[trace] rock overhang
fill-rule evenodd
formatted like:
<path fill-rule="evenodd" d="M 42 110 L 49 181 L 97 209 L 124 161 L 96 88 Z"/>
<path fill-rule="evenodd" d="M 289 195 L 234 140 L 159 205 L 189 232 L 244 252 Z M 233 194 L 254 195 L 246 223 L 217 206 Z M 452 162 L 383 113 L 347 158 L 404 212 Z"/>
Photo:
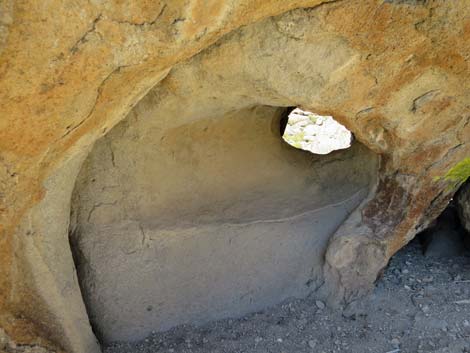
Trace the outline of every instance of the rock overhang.
<path fill-rule="evenodd" d="M 332 115 L 352 131 L 360 142 L 381 155 L 377 186 L 368 203 L 357 208 L 329 241 L 324 271 L 326 292 L 333 292 L 342 300 L 362 295 L 391 255 L 440 212 L 452 194 L 444 181 L 435 181 L 468 155 L 468 61 L 469 45 L 466 3 L 345 1 L 317 6 L 319 1 L 301 2 L 234 4 L 233 10 L 215 7 L 211 13 L 219 18 L 212 27 L 196 29 L 184 23 L 203 6 L 195 2 L 187 10 L 172 2 L 154 23 L 164 6 L 140 6 L 145 2 L 138 2 L 125 11 L 120 6 L 103 8 L 95 4 L 81 9 L 83 16 L 68 17 L 70 10 L 58 5 L 60 15 L 52 17 L 46 8 L 32 6 L 28 9 L 7 6 L 4 14 L 10 14 L 2 28 L 7 30 L 2 50 L 2 63 L 9 64 L 1 83 L 2 97 L 12 104 L 3 105 L 2 122 L 2 274 L 2 326 L 17 340 L 30 343 L 39 337 L 49 337 L 72 351 L 96 349 L 83 307 L 72 314 L 63 293 L 74 293 L 78 304 L 81 299 L 76 281 L 60 282 L 59 278 L 73 277 L 74 268 L 70 253 L 67 260 L 59 256 L 58 243 L 67 248 L 67 211 L 70 201 L 58 191 L 72 189 L 79 167 L 96 139 L 105 134 L 160 80 L 171 89 L 178 90 L 178 79 L 167 75 L 174 64 L 192 56 L 235 28 L 271 16 L 302 6 L 313 8 L 296 11 L 265 21 L 273 46 L 249 26 L 229 34 L 217 55 L 204 51 L 206 72 L 227 70 L 223 81 L 215 75 L 206 77 L 235 96 L 256 97 L 251 103 L 278 106 L 299 105 L 325 115 Z M 312 77 L 303 87 L 285 86 L 285 80 L 299 77 L 298 72 L 308 72 Z M 45 23 L 32 22 L 25 32 L 28 14 L 33 8 L 46 19 Z M 253 60 L 237 67 L 237 58 L 251 52 Z M 70 36 L 58 37 L 56 28 L 70 26 Z M 187 105 L 186 97 L 196 86 L 181 95 L 180 108 Z M 298 55 L 304 55 L 302 62 L 291 66 L 289 60 Z M 242 109 L 237 100 L 225 103 L 233 110 Z M 24 334 L 23 324 L 41 334 Z M 211 110 L 207 105 L 198 107 L 201 116 Z M 239 46 L 242 38 L 252 38 L 249 46 Z M 25 71 L 32 74 L 30 80 L 22 80 Z M 61 221 L 53 223 L 54 214 L 62 215 Z M 240 79 L 249 76 L 252 81 L 242 80 L 244 89 L 240 89 Z M 78 330 L 72 322 L 84 323 Z M 41 40 L 28 32 L 44 35 Z M 152 94 L 160 95 L 157 84 Z M 58 262 L 64 266 L 54 272 Z"/>

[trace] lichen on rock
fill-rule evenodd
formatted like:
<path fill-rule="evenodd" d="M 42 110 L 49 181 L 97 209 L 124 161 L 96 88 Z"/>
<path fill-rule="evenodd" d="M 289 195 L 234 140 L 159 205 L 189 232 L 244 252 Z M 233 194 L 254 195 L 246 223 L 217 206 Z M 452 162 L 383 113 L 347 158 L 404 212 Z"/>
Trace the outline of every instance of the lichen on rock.
<path fill-rule="evenodd" d="M 449 183 L 449 187 L 452 189 L 456 189 L 459 186 L 465 183 L 470 177 L 470 158 L 465 158 L 457 163 L 457 164 L 447 171 L 447 173 L 442 177 L 435 180 L 443 180 Z"/>

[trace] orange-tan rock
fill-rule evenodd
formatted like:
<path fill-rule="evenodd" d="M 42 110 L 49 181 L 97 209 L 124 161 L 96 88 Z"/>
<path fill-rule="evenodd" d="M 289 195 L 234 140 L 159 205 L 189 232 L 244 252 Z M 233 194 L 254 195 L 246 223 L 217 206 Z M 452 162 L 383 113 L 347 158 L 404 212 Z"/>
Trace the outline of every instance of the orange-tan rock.
<path fill-rule="evenodd" d="M 144 171 L 129 169 L 133 159 L 153 162 L 144 179 L 118 187 L 135 196 L 149 194 L 148 199 L 136 197 L 130 209 L 124 201 L 120 212 L 95 217 L 106 226 L 128 221 L 130 216 L 141 222 L 158 217 L 168 204 L 160 202 L 154 188 L 162 171 L 145 142 L 173 133 L 173 129 L 201 134 L 198 123 L 221 121 L 212 131 L 223 136 L 227 113 L 242 125 L 244 116 L 254 119 L 250 109 L 276 117 L 284 107 L 298 106 L 320 114 L 331 115 L 353 132 L 360 145 L 357 158 L 379 159 L 375 180 L 368 183 L 368 193 L 336 230 L 323 232 L 325 261 L 315 266 L 318 297 L 329 297 L 332 303 L 347 303 L 367 293 L 380 270 L 386 265 L 390 257 L 441 212 L 454 191 L 442 177 L 448 170 L 469 155 L 470 119 L 470 10 L 467 1 L 379 1 L 375 0 L 309 1 L 134 1 L 130 3 L 93 1 L 84 3 L 0 0 L 0 326 L 17 344 L 31 344 L 73 352 L 99 352 L 99 346 L 91 328 L 82 293 L 69 241 L 70 209 L 92 211 L 72 197 L 94 189 L 84 188 L 96 176 L 103 187 L 114 187 L 102 178 L 134 180 Z M 108 143 L 122 152 L 114 158 L 125 162 L 113 175 L 96 169 L 103 155 L 98 148 Z M 204 140 L 200 137 L 156 143 L 191 161 L 192 142 Z M 204 190 L 204 175 L 219 176 L 222 171 L 194 165 L 200 174 L 191 190 Z M 287 173 L 290 152 L 267 153 L 265 158 L 285 158 L 279 166 L 285 175 L 306 170 L 297 166 Z M 280 209 L 267 206 L 257 219 L 285 218 Z M 353 164 L 349 169 L 338 168 L 330 183 L 341 185 L 343 176 L 359 167 Z M 209 208 L 207 214 L 191 213 L 197 225 L 222 211 Z M 248 171 L 240 177 L 262 186 L 261 173 Z M 217 151 L 217 136 L 211 136 L 200 151 Z M 226 195 L 229 204 L 237 195 L 218 188 L 214 200 Z M 280 190 L 257 187 L 261 199 Z M 304 188 L 313 187 L 321 178 L 306 178 Z M 232 212 L 237 221 L 248 221 L 251 215 Z M 173 202 L 181 188 L 163 197 Z M 285 196 L 281 200 L 292 206 L 298 199 Z M 325 206 L 342 200 L 330 194 Z M 177 214 L 166 213 L 167 221 L 178 222 Z M 271 138 L 259 125 L 261 141 Z M 244 182 L 239 185 L 242 195 L 251 189 Z M 312 168 L 323 168 L 321 159 L 312 162 Z M 94 190 L 97 201 L 108 194 Z M 191 169 L 177 175 L 185 181 Z M 233 146 L 250 146 L 235 140 Z M 223 157 L 212 157 L 223 166 Z M 85 229 L 85 221 L 79 219 L 77 224 Z M 133 150 L 122 149 L 132 143 Z M 82 166 L 96 166 L 87 171 Z"/>

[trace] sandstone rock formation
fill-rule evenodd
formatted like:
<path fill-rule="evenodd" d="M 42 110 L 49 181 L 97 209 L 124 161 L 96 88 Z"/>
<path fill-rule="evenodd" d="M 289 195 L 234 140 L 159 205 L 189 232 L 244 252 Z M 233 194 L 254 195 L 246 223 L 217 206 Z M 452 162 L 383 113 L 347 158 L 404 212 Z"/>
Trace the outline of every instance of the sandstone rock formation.
<path fill-rule="evenodd" d="M 80 261 L 94 254 L 86 240 L 106 246 L 107 236 L 117 235 L 109 251 L 133 252 L 141 221 L 145 231 L 167 241 L 155 230 L 175 226 L 181 209 L 173 207 L 193 193 L 186 210 L 191 225 L 218 224 L 288 217 L 346 199 L 338 195 L 318 192 L 310 204 L 303 197 L 325 178 L 314 173 L 316 166 L 327 174 L 349 164 L 358 178 L 344 178 L 345 169 L 329 178 L 332 185 L 341 185 L 348 195 L 368 184 L 369 167 L 362 171 L 354 162 L 376 153 L 379 163 L 375 184 L 366 199 L 359 204 L 338 228 L 322 232 L 312 227 L 311 241 L 324 247 L 324 262 L 318 262 L 318 253 L 312 257 L 320 287 L 316 293 L 337 303 L 349 302 L 366 293 L 390 257 L 441 212 L 454 192 L 441 176 L 469 154 L 470 120 L 469 103 L 470 9 L 466 0 L 403 1 L 349 0 L 177 1 L 90 2 L 82 3 L 2 0 L 0 8 L 0 326 L 15 342 L 78 352 L 99 352 L 99 347 L 91 328 L 83 297 L 98 325 L 109 321 L 93 308 L 93 276 L 86 267 L 102 266 L 99 260 L 85 265 Z M 278 116 L 284 107 L 296 106 L 334 117 L 353 132 L 360 144 L 338 154 L 338 160 L 328 166 L 329 158 L 312 160 L 312 171 L 304 167 L 311 156 L 296 156 L 274 143 L 262 124 Z M 242 178 L 216 173 L 203 164 L 191 167 L 192 153 L 213 153 L 214 165 L 231 166 L 214 144 L 219 143 L 229 151 L 230 132 L 224 130 L 225 123 L 239 130 L 245 118 L 250 125 L 259 120 L 260 142 L 270 140 L 271 155 L 265 145 L 256 152 L 252 141 L 234 141 L 233 148 L 250 148 L 250 163 L 277 160 L 269 184 L 263 184 L 261 171 L 243 171 Z M 157 163 L 157 157 L 170 164 L 172 155 L 190 164 L 175 166 L 176 177 L 171 181 Z M 84 290 L 80 289 L 68 237 L 71 205 L 74 212 L 72 240 Z M 216 184 L 208 200 L 201 199 L 211 176 L 240 189 L 227 190 Z M 93 178 L 101 188 L 113 188 L 115 180 L 126 181 L 114 193 L 92 188 Z M 225 139 L 202 138 L 204 123 Z M 156 194 L 159 183 L 172 186 L 159 198 Z M 285 182 L 294 192 L 286 196 L 277 182 Z M 189 189 L 191 170 L 202 172 Z M 107 199 L 111 195 L 131 195 L 129 200 Z M 248 212 L 251 206 L 258 210 L 261 201 L 264 214 Z M 210 203 L 230 206 L 227 214 Z M 193 145 L 192 132 L 204 145 Z M 99 227 L 111 227 L 109 232 L 96 233 Z M 295 280 L 285 286 L 296 292 Z M 189 250 L 191 245 L 181 242 L 181 248 Z M 283 232 L 273 226 L 273 236 Z M 276 289 L 267 298 L 280 296 Z M 295 180 L 305 176 L 304 186 Z M 116 203 L 114 210 L 103 203 Z M 294 201 L 301 201 L 294 211 Z"/>
<path fill-rule="evenodd" d="M 49 353 L 50 351 L 42 347 L 34 345 L 19 345 L 15 342 L 7 335 L 3 329 L 0 329 L 0 352 L 5 353 Z"/>

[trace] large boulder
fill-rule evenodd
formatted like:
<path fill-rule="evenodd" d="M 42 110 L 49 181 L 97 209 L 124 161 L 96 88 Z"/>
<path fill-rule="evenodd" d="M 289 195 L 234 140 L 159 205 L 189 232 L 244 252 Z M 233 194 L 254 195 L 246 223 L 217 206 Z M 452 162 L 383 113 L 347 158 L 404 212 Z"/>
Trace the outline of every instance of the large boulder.
<path fill-rule="evenodd" d="M 174 249 L 189 255 L 168 262 L 180 277 L 190 262 L 192 275 L 204 273 L 201 254 L 216 253 L 213 259 L 219 268 L 203 274 L 218 274 L 216 283 L 230 284 L 227 266 L 222 266 L 222 243 L 210 242 L 212 236 L 229 234 L 256 248 L 284 257 L 282 278 L 287 278 L 298 265 L 301 280 L 307 278 L 305 262 L 310 253 L 317 281 L 316 296 L 329 299 L 331 304 L 346 304 L 366 294 L 389 258 L 442 211 L 455 191 L 443 176 L 469 154 L 470 44 L 469 1 L 284 0 L 190 1 L 93 1 L 81 3 L 4 0 L 0 4 L 0 326 L 17 345 L 32 344 L 76 353 L 100 351 L 86 309 L 105 339 L 115 339 L 106 332 L 113 326 L 106 316 L 116 312 L 108 285 L 115 286 L 121 304 L 136 293 L 134 288 L 125 288 L 105 259 L 122 264 L 125 272 L 147 263 L 152 273 L 157 270 L 170 294 L 181 282 L 169 275 L 142 245 L 143 234 L 154 237 L 161 246 L 175 239 Z M 253 114 L 265 122 L 293 106 L 333 117 L 353 132 L 359 144 L 334 156 L 309 161 L 304 152 L 281 150 L 263 126 L 253 125 Z M 248 311 L 292 293 L 302 295 L 297 278 L 273 285 L 274 263 L 254 258 L 252 267 L 240 267 L 267 271 L 252 277 L 264 281 L 250 305 L 237 296 L 227 315 Z M 231 229 L 224 234 L 223 225 L 289 218 L 343 201 L 336 188 L 349 197 L 364 186 L 371 186 L 368 195 L 359 197 L 342 212 L 329 212 L 335 220 L 323 229 L 313 224 L 315 217 L 302 223 L 272 222 L 270 231 L 253 229 L 267 225 L 253 223 L 244 231 Z M 152 310 L 127 319 L 124 312 L 117 316 L 123 338 L 128 324 L 142 319 L 143 331 L 130 333 L 129 338 L 140 336 L 152 325 L 159 325 L 154 313 L 160 311 L 169 317 L 169 306 L 158 309 L 151 302 Z M 252 140 L 231 140 L 223 125 L 233 116 L 233 129 L 240 130 L 243 119 L 270 148 L 256 149 Z M 223 158 L 234 154 L 238 147 L 243 148 L 254 172 L 242 171 Z M 192 291 L 173 299 L 176 304 L 204 293 L 219 301 L 223 296 L 216 286 Z M 202 318 L 193 307 L 185 318 L 174 312 L 171 323 L 222 316 L 222 309 Z M 217 170 L 204 163 L 191 165 L 198 153 L 209 156 Z M 293 243 L 283 246 L 272 240 L 288 230 Z M 253 289 L 240 271 L 234 271 L 241 287 L 223 287 Z M 144 299 L 165 288 L 148 282 Z M 238 243 L 233 259 L 247 260 Z M 376 157 L 379 161 L 374 180 L 368 176 Z M 211 135 L 205 142 L 201 126 L 206 122 Z M 99 169 L 100 163 L 114 162 L 118 168 Z M 177 230 L 165 237 L 161 229 L 186 229 Z M 318 188 L 327 178 L 333 187 Z M 103 312 L 97 309 L 98 298 L 103 298 Z M 141 260 L 131 252 L 144 251 Z M 176 173 L 167 177 L 164 167 Z M 315 195 L 310 205 L 304 197 Z M 258 243 L 248 235 L 259 234 Z M 138 276 L 147 281 L 144 270 Z M 70 209 L 74 211 L 70 228 Z M 160 250 L 155 243 L 149 249 Z"/>

